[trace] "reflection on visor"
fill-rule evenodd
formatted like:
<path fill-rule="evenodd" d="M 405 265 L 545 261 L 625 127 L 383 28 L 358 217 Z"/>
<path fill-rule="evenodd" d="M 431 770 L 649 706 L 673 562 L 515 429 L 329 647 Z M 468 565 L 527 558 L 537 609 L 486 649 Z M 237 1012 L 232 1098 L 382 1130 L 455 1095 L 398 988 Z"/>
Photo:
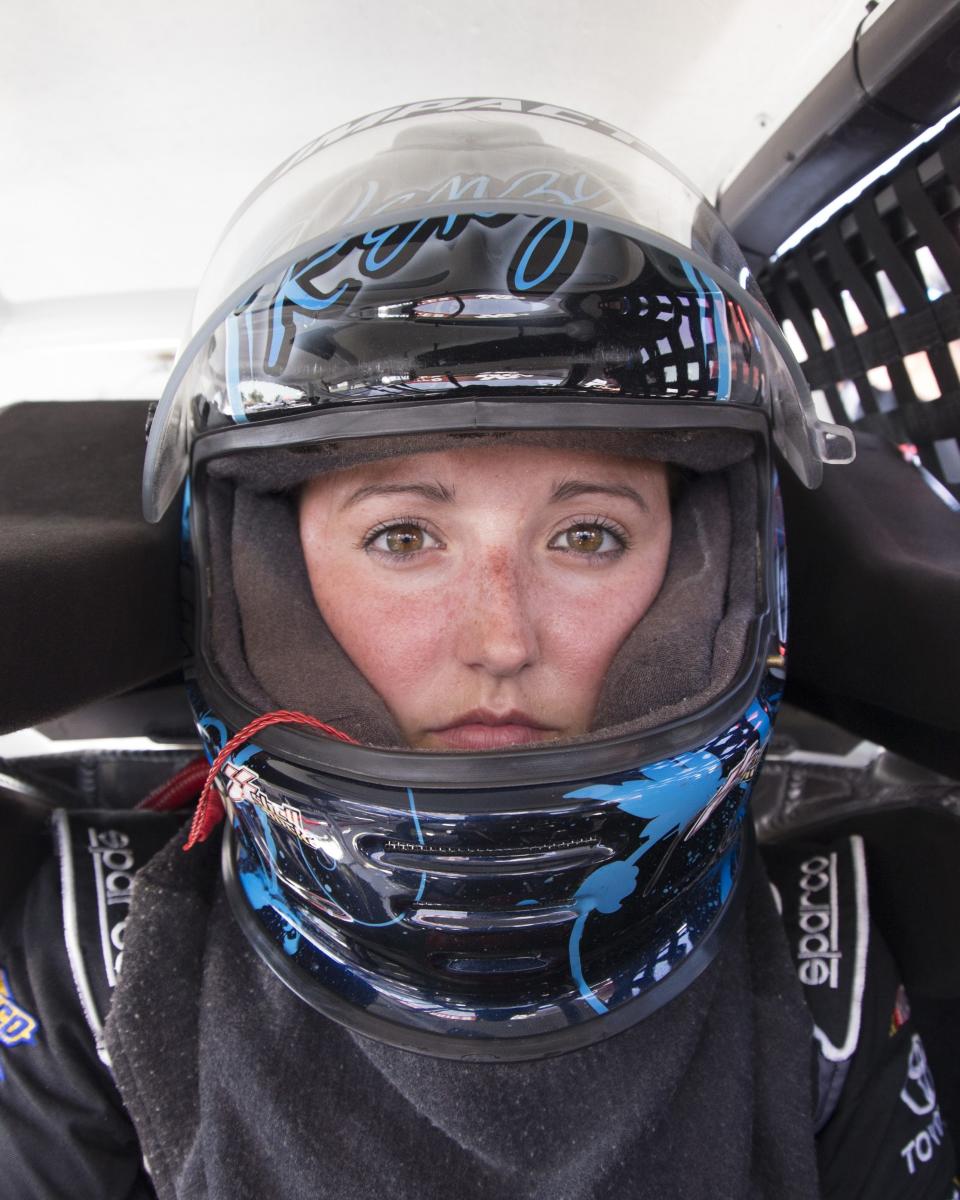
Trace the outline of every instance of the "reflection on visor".
<path fill-rule="evenodd" d="M 332 408 L 328 437 L 337 425 L 359 433 L 352 409 L 363 401 L 419 402 L 491 398 L 535 398 L 731 403 L 763 407 L 781 449 L 805 485 L 817 486 L 824 461 L 850 461 L 853 435 L 818 420 L 803 378 L 732 236 L 693 185 L 637 139 L 588 115 L 520 99 L 477 97 L 433 100 L 371 114 L 313 141 L 276 170 L 244 201 L 225 231 L 198 291 L 187 344 L 168 382 L 151 432 L 144 475 L 144 512 L 158 521 L 187 472 L 191 445 L 198 435 L 224 422 L 241 424 Z"/>
<path fill-rule="evenodd" d="M 239 422 L 322 406 L 401 396 L 434 397 L 504 388 L 573 396 L 600 392 L 645 400 L 731 401 L 752 406 L 761 401 L 764 381 L 760 343 L 744 310 L 709 277 L 688 262 L 611 231 L 567 219 L 501 214 L 439 217 L 357 235 L 290 265 L 279 279 L 263 284 L 213 335 L 206 364 L 204 395 L 224 414 Z"/>
<path fill-rule="evenodd" d="M 378 319 L 396 318 L 400 319 L 453 320 L 469 321 L 490 319 L 521 318 L 535 314 L 545 315 L 551 311 L 560 312 L 548 300 L 539 300 L 502 294 L 479 293 L 474 295 L 458 295 L 427 297 L 391 305 L 379 305 L 375 314 Z M 370 312 L 364 312 L 360 316 L 371 316 Z"/>

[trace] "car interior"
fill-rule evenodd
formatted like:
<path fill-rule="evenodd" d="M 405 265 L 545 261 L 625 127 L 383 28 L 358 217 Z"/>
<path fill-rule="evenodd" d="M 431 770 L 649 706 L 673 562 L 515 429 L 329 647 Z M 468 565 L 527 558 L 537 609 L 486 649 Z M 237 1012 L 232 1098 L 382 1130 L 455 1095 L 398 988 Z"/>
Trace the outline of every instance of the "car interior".
<path fill-rule="evenodd" d="M 960 462 L 960 74 L 960 5 L 899 2 L 887 9 L 720 194 L 718 203 L 805 372 L 821 418 L 853 428 L 858 454 L 851 467 L 827 468 L 822 487 L 810 492 L 782 471 L 789 563 L 789 666 L 785 700 L 753 803 L 760 842 L 854 831 L 864 836 L 871 866 L 871 906 L 898 962 L 936 1077 L 945 1119 L 960 1130 Z M 200 752 L 180 673 L 184 653 L 178 505 L 156 526 L 143 522 L 139 475 L 152 405 L 146 401 L 78 401 L 53 398 L 0 408 L 0 736 L 0 757 L 0 907 L 26 886 L 48 847 L 46 824 L 52 808 L 117 808 L 147 797 Z"/>

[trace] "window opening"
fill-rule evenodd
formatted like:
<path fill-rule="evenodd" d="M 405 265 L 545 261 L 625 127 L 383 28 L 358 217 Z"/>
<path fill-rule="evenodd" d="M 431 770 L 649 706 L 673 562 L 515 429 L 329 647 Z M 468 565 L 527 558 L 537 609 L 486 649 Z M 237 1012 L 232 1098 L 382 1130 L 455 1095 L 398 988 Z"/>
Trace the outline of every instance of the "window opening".
<path fill-rule="evenodd" d="M 881 269 L 876 272 L 876 278 L 887 316 L 892 318 L 905 312 L 905 308 L 885 271 Z"/>
<path fill-rule="evenodd" d="M 870 369 L 867 373 L 867 379 L 873 390 L 879 412 L 886 413 L 892 411 L 897 407 L 896 397 L 888 369 L 884 365 Z"/>
<path fill-rule="evenodd" d="M 808 356 L 794 324 L 788 317 L 781 322 L 781 327 L 790 348 L 798 362 L 802 363 L 807 360 Z"/>
<path fill-rule="evenodd" d="M 811 314 L 814 326 L 823 349 L 828 350 L 834 347 L 835 344 L 826 322 L 822 314 L 818 308 L 814 307 Z"/>
<path fill-rule="evenodd" d="M 940 268 L 928 246 L 917 247 L 915 254 L 918 266 L 925 285 L 927 296 L 930 301 L 935 301 L 944 295 L 948 294 L 951 290 Z"/>
<path fill-rule="evenodd" d="M 830 408 L 825 392 L 821 389 L 816 389 L 811 392 L 811 397 L 813 401 L 817 416 L 823 421 L 830 423 L 834 423 L 834 416 Z"/>
<path fill-rule="evenodd" d="M 863 415 L 862 403 L 856 385 L 850 380 L 841 380 L 836 385 L 847 419 L 852 422 L 859 420 Z"/>
<path fill-rule="evenodd" d="M 904 357 L 903 361 L 915 394 L 919 400 L 928 401 L 939 398 L 941 392 L 926 352 L 919 351 Z"/>
<path fill-rule="evenodd" d="M 841 294 L 841 299 L 844 311 L 852 333 L 855 336 L 867 329 L 867 324 L 857 304 L 848 289 L 842 289 Z"/>

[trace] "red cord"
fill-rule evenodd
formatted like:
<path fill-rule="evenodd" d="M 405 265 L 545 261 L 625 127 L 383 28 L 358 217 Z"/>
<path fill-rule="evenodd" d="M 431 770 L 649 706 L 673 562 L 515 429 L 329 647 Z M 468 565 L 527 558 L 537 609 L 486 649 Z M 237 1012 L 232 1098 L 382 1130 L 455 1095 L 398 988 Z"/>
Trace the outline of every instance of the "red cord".
<path fill-rule="evenodd" d="M 306 725 L 346 743 L 359 744 L 354 738 L 308 714 L 295 711 L 280 710 L 257 717 L 227 741 L 211 765 L 201 792 L 184 850 L 189 850 L 196 844 L 204 841 L 223 818 L 224 812 L 222 800 L 213 789 L 214 780 L 224 764 L 234 752 L 263 729 L 271 725 L 285 723 Z"/>
<path fill-rule="evenodd" d="M 204 756 L 200 756 L 189 763 L 170 779 L 147 795 L 137 807 L 154 811 L 175 811 L 186 806 L 190 802 L 196 800 L 201 791 L 209 769 L 208 761 Z"/>

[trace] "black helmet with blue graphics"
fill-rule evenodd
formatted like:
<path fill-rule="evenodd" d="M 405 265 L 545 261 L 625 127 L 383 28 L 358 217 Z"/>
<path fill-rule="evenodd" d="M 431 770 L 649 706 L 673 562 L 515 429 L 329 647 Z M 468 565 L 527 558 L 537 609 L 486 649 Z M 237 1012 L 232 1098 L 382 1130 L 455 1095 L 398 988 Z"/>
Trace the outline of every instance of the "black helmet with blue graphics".
<path fill-rule="evenodd" d="M 188 670 L 197 719 L 211 758 L 261 713 L 307 713 L 324 727 L 269 723 L 225 757 L 217 785 L 226 808 L 224 879 L 237 918 L 257 950 L 286 984 L 317 1009 L 368 1037 L 439 1056 L 493 1060 L 543 1057 L 587 1044 L 630 1026 L 686 987 L 715 956 L 737 908 L 751 847 L 748 800 L 781 692 L 785 649 L 784 553 L 772 447 L 808 487 L 820 482 L 823 462 L 850 460 L 850 433 L 818 420 L 801 373 L 728 231 L 694 186 L 628 133 L 571 109 L 506 98 L 455 98 L 405 105 L 358 119 L 307 144 L 253 191 L 227 227 L 199 290 L 192 329 L 152 423 L 144 482 L 145 515 L 158 520 L 189 473 L 189 538 L 196 582 L 196 650 Z M 587 734 L 489 751 L 429 751 L 406 746 L 381 699 L 339 647 L 310 596 L 294 512 L 297 489 L 319 473 L 431 448 L 522 443 L 593 448 L 670 463 L 674 539 L 659 595 L 614 655 Z"/>

